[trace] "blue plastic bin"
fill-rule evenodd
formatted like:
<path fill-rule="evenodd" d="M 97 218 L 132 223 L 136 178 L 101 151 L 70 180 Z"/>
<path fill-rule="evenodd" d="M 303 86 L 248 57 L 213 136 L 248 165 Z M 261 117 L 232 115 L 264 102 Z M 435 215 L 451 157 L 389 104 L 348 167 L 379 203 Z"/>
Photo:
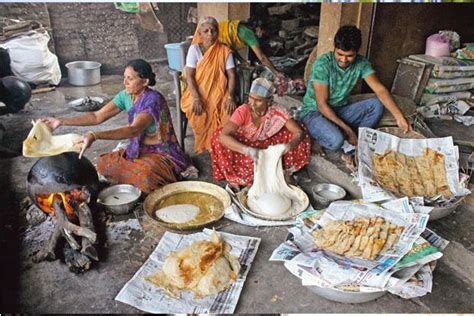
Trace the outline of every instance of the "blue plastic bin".
<path fill-rule="evenodd" d="M 165 44 L 164 46 L 166 50 L 167 54 L 169 68 L 175 70 L 180 71 L 184 68 L 186 57 L 185 59 L 186 54 L 185 49 L 185 42 L 180 42 L 182 43 L 173 43 Z"/>

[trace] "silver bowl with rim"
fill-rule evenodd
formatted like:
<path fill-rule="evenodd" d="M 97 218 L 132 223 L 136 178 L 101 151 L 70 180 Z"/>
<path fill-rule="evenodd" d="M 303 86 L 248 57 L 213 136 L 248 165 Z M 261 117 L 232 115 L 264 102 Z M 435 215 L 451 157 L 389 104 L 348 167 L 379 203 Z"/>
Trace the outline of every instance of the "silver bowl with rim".
<path fill-rule="evenodd" d="M 346 195 L 346 191 L 341 187 L 337 185 L 333 184 L 325 183 L 320 183 L 312 187 L 312 195 L 317 203 L 324 207 L 328 206 L 332 202 L 343 199 Z"/>
<path fill-rule="evenodd" d="M 142 192 L 136 187 L 132 185 L 126 184 L 120 184 L 116 185 L 113 185 L 109 187 L 102 190 L 98 195 L 97 202 L 105 206 L 106 210 L 111 213 L 118 215 L 125 214 L 129 213 L 137 203 L 140 197 Z"/>

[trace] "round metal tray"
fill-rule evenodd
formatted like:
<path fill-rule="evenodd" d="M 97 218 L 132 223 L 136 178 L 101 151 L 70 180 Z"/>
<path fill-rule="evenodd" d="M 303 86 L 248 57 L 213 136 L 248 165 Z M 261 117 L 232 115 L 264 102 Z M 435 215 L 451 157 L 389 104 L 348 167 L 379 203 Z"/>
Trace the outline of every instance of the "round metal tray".
<path fill-rule="evenodd" d="M 101 108 L 104 104 L 104 99 L 100 97 L 83 97 L 69 102 L 68 105 L 78 112 L 82 112 L 95 111 Z M 88 103 L 92 101 L 94 103 Z"/>
<path fill-rule="evenodd" d="M 215 222 L 222 218 L 224 215 L 224 210 L 231 205 L 231 201 L 227 192 L 222 188 L 216 185 L 210 183 L 199 181 L 182 181 L 163 186 L 163 187 L 150 193 L 146 198 L 143 205 L 146 214 L 160 225 L 175 230 L 193 230 L 198 229 Z M 200 222 L 184 223 L 170 223 L 160 220 L 155 214 L 157 207 L 161 200 L 172 195 L 187 192 L 195 192 L 208 194 L 213 196 L 222 202 L 222 209 L 219 213 L 209 217 L 203 218 Z M 188 204 L 193 204 L 191 200 Z"/>
<path fill-rule="evenodd" d="M 254 217 L 266 220 L 279 221 L 289 220 L 294 218 L 308 208 L 309 204 L 309 199 L 307 195 L 303 190 L 296 186 L 290 185 L 293 190 L 298 196 L 302 202 L 300 208 L 296 209 L 292 207 L 288 213 L 278 216 L 269 216 L 251 211 L 248 207 L 247 202 L 247 193 L 249 189 L 248 187 L 244 189 L 236 194 L 239 201 L 242 207 L 242 210 L 248 214 Z"/>

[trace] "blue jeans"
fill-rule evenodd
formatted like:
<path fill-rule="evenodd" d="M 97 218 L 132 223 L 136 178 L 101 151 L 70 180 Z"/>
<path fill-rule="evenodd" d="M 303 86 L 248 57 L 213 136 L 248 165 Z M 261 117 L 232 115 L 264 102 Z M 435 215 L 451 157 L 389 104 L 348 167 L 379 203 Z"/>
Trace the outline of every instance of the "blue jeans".
<path fill-rule="evenodd" d="M 357 133 L 358 127 L 374 127 L 380 120 L 384 111 L 384 107 L 378 98 L 372 98 L 333 109 L 338 116 Z M 301 119 L 307 128 L 312 138 L 314 139 L 323 147 L 330 150 L 338 150 L 343 144 L 346 137 L 337 125 L 327 119 L 320 112 L 316 111 L 308 114 Z"/>

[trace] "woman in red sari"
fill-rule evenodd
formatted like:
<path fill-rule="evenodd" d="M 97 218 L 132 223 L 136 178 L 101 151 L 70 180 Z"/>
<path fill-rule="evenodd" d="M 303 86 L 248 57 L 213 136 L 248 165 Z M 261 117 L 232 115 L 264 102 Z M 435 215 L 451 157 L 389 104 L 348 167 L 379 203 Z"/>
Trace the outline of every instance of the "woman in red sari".
<path fill-rule="evenodd" d="M 214 176 L 215 180 L 226 180 L 232 187 L 248 186 L 253 183 L 254 161 L 258 156 L 258 150 L 265 149 L 270 145 L 287 144 L 283 159 L 283 166 L 285 173 L 289 175 L 305 166 L 309 162 L 311 150 L 309 137 L 299 125 L 291 117 L 290 113 L 285 109 L 272 101 L 272 94 L 273 88 L 271 82 L 263 78 L 258 78 L 252 84 L 249 96 L 249 102 L 238 107 L 223 128 L 216 130 L 212 138 L 212 145 L 210 150 Z"/>

